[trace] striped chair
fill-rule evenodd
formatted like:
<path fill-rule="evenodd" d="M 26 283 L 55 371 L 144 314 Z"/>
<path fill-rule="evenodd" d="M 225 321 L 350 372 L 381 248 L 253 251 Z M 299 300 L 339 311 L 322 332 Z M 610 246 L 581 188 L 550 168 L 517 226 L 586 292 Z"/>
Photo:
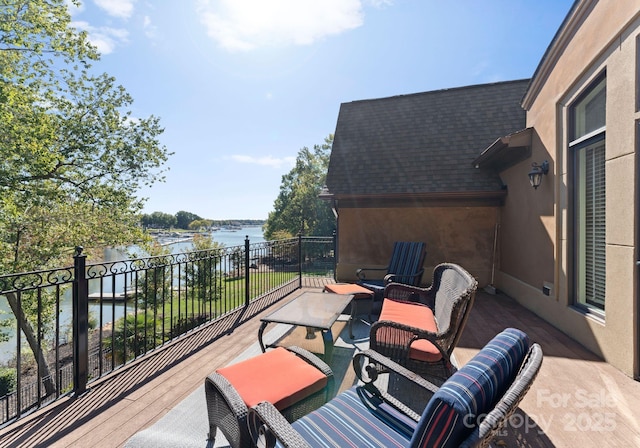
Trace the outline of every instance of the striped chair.
<path fill-rule="evenodd" d="M 534 380 L 542 363 L 542 353 L 538 344 L 531 344 L 526 334 L 519 330 L 508 328 L 493 338 L 476 356 L 438 388 L 417 375 L 370 349 L 354 356 L 354 366 L 359 379 L 365 383 L 345 391 L 320 408 L 290 424 L 269 402 L 262 402 L 251 409 L 248 419 L 251 433 L 258 445 L 270 447 L 277 446 L 315 447 L 326 446 L 411 447 L 466 447 L 487 446 L 514 411 Z M 380 390 L 373 385 L 377 377 L 377 370 L 370 365 L 385 363 L 388 369 L 410 380 L 433 394 L 427 403 L 421 416 L 410 410 L 397 399 Z"/>
<path fill-rule="evenodd" d="M 421 281 L 424 270 L 423 265 L 426 254 L 426 244 L 423 242 L 394 242 L 391 260 L 386 268 L 379 268 L 365 267 L 357 269 L 356 274 L 358 279 L 358 284 L 373 291 L 375 295 L 373 300 L 381 300 L 385 286 L 392 282 L 396 282 L 411 285 L 419 285 Z"/>

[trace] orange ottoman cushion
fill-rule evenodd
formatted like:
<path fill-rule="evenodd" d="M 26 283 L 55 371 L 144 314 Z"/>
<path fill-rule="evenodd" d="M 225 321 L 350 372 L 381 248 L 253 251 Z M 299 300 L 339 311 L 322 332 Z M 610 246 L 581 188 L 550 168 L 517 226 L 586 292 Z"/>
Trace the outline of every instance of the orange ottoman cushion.
<path fill-rule="evenodd" d="M 226 367 L 221 368 L 215 371 L 225 377 L 234 387 L 249 409 L 264 400 L 271 402 L 279 410 L 285 409 L 303 399 L 323 389 L 327 383 L 327 377 L 321 371 L 281 346 L 262 354 Z"/>
<path fill-rule="evenodd" d="M 433 312 L 428 306 L 417 303 L 384 299 L 379 321 L 391 321 L 435 333 L 438 331 L 437 326 Z M 438 361 L 442 359 L 442 355 L 435 345 L 425 339 L 421 339 L 411 343 L 409 357 L 416 360 L 432 362 Z"/>
<path fill-rule="evenodd" d="M 368 298 L 372 298 L 374 293 L 370 290 L 361 286 L 356 284 L 344 283 L 338 284 L 331 284 L 325 285 L 324 290 L 327 292 L 338 294 L 353 294 L 355 299 Z"/>

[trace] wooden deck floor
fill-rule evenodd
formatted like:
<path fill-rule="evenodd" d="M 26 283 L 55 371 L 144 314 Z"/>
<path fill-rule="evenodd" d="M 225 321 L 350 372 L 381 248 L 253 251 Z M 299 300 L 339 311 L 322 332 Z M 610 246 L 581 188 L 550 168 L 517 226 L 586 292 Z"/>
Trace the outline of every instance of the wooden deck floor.
<path fill-rule="evenodd" d="M 635 411 L 640 400 L 640 384 L 604 362 L 566 336 L 508 298 L 479 292 L 468 323 L 455 355 L 459 363 L 464 364 L 499 331 L 510 326 L 522 329 L 535 341 L 541 344 L 544 354 L 543 366 L 539 375 L 505 434 L 499 437 L 499 446 L 536 447 L 599 447 L 640 446 L 640 422 Z M 93 384 L 88 392 L 81 397 L 65 399 L 0 430 L 0 446 L 7 447 L 121 447 L 130 436 L 154 423 L 202 384 L 206 374 L 228 363 L 256 342 L 260 317 L 273 310 L 273 304 L 253 304 L 249 309 L 231 316 Z M 306 280 L 305 288 L 321 288 L 326 279 Z M 302 291 L 298 290 L 279 303 L 292 299 Z"/>

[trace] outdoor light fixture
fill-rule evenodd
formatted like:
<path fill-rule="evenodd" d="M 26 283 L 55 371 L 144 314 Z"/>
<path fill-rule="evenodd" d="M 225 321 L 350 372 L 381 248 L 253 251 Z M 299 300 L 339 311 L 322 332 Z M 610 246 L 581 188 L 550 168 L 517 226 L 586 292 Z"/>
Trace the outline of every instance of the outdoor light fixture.
<path fill-rule="evenodd" d="M 540 166 L 535 162 L 532 163 L 532 169 L 528 174 L 531 186 L 535 189 L 537 189 L 541 182 L 542 176 L 548 174 L 549 168 L 549 163 L 546 159 Z"/>

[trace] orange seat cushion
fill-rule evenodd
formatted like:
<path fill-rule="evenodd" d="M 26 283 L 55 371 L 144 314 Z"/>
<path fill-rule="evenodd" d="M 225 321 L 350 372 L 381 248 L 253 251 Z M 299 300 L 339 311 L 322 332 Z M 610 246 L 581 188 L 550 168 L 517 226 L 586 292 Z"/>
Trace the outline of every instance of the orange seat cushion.
<path fill-rule="evenodd" d="M 391 321 L 435 333 L 438 331 L 437 326 L 433 312 L 428 306 L 418 303 L 384 299 L 379 321 Z M 442 359 L 442 355 L 435 345 L 428 341 L 423 339 L 419 339 L 410 344 L 409 358 L 429 362 L 435 362 Z"/>
<path fill-rule="evenodd" d="M 220 368 L 216 372 L 223 376 L 232 384 L 248 407 L 252 407 L 265 400 L 273 404 L 277 409 L 282 410 L 323 389 L 328 381 L 325 374 L 299 357 L 282 347 L 278 347 L 262 354 L 226 367 Z"/>
<path fill-rule="evenodd" d="M 353 294 L 355 299 L 372 298 L 374 293 L 371 290 L 356 284 L 344 283 L 338 284 L 329 284 L 324 287 L 325 292 L 329 292 L 337 294 Z"/>

